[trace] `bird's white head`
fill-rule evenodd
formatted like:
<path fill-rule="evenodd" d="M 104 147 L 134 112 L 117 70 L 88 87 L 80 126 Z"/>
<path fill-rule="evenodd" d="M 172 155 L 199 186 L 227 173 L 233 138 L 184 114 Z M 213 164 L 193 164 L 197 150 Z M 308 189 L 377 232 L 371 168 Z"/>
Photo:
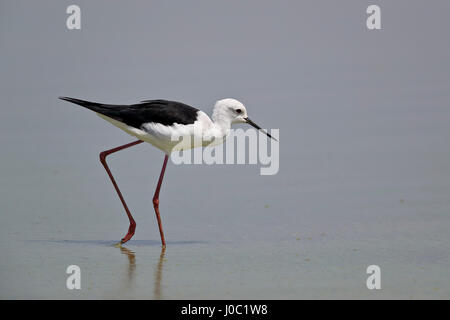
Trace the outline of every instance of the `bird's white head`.
<path fill-rule="evenodd" d="M 229 128 L 231 124 L 246 123 L 261 131 L 271 138 L 275 140 L 272 136 L 263 130 L 256 124 L 248 118 L 247 111 L 245 107 L 242 103 L 235 99 L 227 98 L 217 101 L 214 107 L 212 117 L 214 122 L 227 128 Z"/>
<path fill-rule="evenodd" d="M 219 121 L 223 121 L 228 122 L 231 124 L 242 123 L 246 123 L 245 119 L 247 116 L 247 112 L 245 107 L 242 103 L 235 99 L 228 98 L 217 101 L 214 107 L 213 112 L 213 119 L 215 122 Z"/>

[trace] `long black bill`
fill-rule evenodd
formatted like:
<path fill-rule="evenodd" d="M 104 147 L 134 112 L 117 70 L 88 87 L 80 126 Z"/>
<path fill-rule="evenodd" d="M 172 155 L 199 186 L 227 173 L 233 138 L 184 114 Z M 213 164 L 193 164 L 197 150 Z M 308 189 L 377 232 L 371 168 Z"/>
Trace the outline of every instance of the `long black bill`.
<path fill-rule="evenodd" d="M 244 118 L 245 122 L 257 129 L 264 133 L 269 137 L 276 141 L 279 141 L 276 138 L 272 137 L 269 133 L 265 131 L 255 123 L 247 117 L 248 118 Z"/>

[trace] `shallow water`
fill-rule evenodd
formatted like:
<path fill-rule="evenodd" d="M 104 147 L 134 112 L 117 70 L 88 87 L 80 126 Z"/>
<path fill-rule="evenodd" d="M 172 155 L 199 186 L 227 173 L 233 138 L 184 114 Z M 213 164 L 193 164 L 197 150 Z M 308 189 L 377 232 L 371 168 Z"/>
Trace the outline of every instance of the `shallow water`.
<path fill-rule="evenodd" d="M 0 298 L 117 299 L 255 299 L 346 298 L 369 299 L 396 298 L 450 298 L 450 147 L 449 41 L 444 42 L 449 1 L 396 1 L 383 4 L 383 30 L 372 34 L 364 28 L 365 4 L 361 1 L 292 3 L 226 1 L 220 4 L 200 1 L 198 5 L 178 3 L 177 11 L 165 2 L 152 2 L 151 7 L 98 1 L 81 3 L 84 23 L 81 31 L 69 31 L 64 27 L 65 5 L 43 0 L 38 4 L 3 0 L 0 12 L 1 71 L 0 76 L 1 115 L 0 120 Z M 168 98 L 192 104 L 209 112 L 216 99 L 232 96 L 245 101 L 250 117 L 264 127 L 280 129 L 280 172 L 273 176 L 260 176 L 259 165 L 175 165 L 169 162 L 161 193 L 161 215 L 168 246 L 162 253 L 151 201 L 163 159 L 161 152 L 144 144 L 108 157 L 110 166 L 137 222 L 136 237 L 121 248 L 113 247 L 129 227 L 123 209 L 98 159 L 98 152 L 132 141 L 130 137 L 88 111 L 56 99 L 62 95 L 108 102 L 129 103 L 152 98 Z M 81 290 L 66 290 L 66 267 L 76 264 L 81 268 Z M 367 266 L 378 265 L 381 269 L 381 290 L 367 290 Z"/>
<path fill-rule="evenodd" d="M 339 241 L 339 245 L 329 245 L 332 240 L 323 235 L 316 239 L 284 241 L 276 243 L 220 243 L 168 242 L 167 250 L 162 251 L 157 241 L 131 241 L 129 245 L 118 248 L 112 246 L 113 241 L 28 241 L 18 245 L 23 246 L 21 258 L 15 257 L 13 263 L 7 263 L 9 278 L 2 278 L 3 286 L 10 288 L 1 298 L 116 299 L 243 299 L 251 297 L 257 299 L 340 298 L 443 298 L 448 296 L 448 278 L 441 279 L 440 275 L 445 277 L 448 260 L 438 261 L 427 259 L 431 254 L 415 255 L 398 248 L 390 249 L 361 244 L 355 248 L 352 242 Z M 375 261 L 380 264 L 383 274 L 381 291 L 369 291 L 365 285 L 366 278 L 365 267 Z M 80 266 L 82 274 L 81 290 L 67 290 L 65 286 L 65 269 L 72 264 Z M 7 268 L 2 264 L 3 273 Z M 12 277 L 20 274 L 20 278 Z"/>
<path fill-rule="evenodd" d="M 115 213 L 92 209 L 100 204 L 80 205 L 76 208 L 68 208 L 55 215 L 56 211 L 34 210 L 31 224 L 19 223 L 17 215 L 6 223 L 10 228 L 2 233 L 1 249 L 2 258 L 0 263 L 2 298 L 50 298 L 73 299 L 81 298 L 136 299 L 224 299 L 254 298 L 259 299 L 339 298 L 445 298 L 449 296 L 449 265 L 448 218 L 440 209 L 445 202 L 436 201 L 427 207 L 427 215 L 415 214 L 420 206 L 399 200 L 365 209 L 354 205 L 354 211 L 349 207 L 344 210 L 338 206 L 327 211 L 322 209 L 312 217 L 308 212 L 273 209 L 274 204 L 262 208 L 257 212 L 235 209 L 222 219 L 220 215 L 206 215 L 202 208 L 215 205 L 209 201 L 193 214 L 188 209 L 177 211 L 176 198 L 171 205 L 160 203 L 168 241 L 166 251 L 161 250 L 156 223 L 149 206 L 148 215 L 136 214 L 138 223 L 136 238 L 120 248 L 113 246 L 126 229 L 126 219 L 120 219 L 121 210 L 118 201 L 112 200 Z M 366 286 L 366 267 L 372 264 L 380 265 L 382 272 L 382 290 L 368 290 Z M 70 291 L 65 286 L 67 265 L 79 265 L 82 273 L 82 289 Z M 363 212 L 374 211 L 375 217 Z"/>

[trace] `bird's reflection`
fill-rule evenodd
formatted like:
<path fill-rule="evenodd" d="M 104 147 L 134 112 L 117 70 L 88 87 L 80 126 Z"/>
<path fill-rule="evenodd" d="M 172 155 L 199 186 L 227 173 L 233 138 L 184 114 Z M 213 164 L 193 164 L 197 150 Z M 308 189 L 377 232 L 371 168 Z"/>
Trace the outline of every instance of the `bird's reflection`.
<path fill-rule="evenodd" d="M 120 250 L 122 254 L 126 255 L 128 259 L 127 278 L 127 283 L 126 288 L 130 289 L 134 286 L 134 282 L 136 266 L 136 259 L 135 252 L 125 247 L 121 246 L 117 246 Z M 162 299 L 161 283 L 162 279 L 163 267 L 165 259 L 164 260 L 166 247 L 162 247 L 161 251 L 154 275 L 154 299 Z"/>
<path fill-rule="evenodd" d="M 156 270 L 155 269 L 154 292 L 154 299 L 162 299 L 161 289 L 161 285 L 162 273 L 164 261 L 165 251 L 165 247 L 162 247 L 159 259 Z"/>
<path fill-rule="evenodd" d="M 120 246 L 120 250 L 123 254 L 127 255 L 128 259 L 128 272 L 127 276 L 129 287 L 131 287 L 133 282 L 135 270 L 136 268 L 136 262 L 135 253 L 129 249 L 125 247 Z"/>

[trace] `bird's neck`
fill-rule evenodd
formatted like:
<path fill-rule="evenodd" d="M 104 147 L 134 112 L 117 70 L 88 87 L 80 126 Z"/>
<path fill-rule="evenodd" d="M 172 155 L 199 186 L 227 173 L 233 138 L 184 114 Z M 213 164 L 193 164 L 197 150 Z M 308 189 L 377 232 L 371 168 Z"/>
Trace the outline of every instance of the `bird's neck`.
<path fill-rule="evenodd" d="M 212 115 L 212 119 L 216 130 L 220 130 L 222 136 L 226 136 L 229 132 L 232 124 L 230 118 L 225 115 L 215 110 L 214 111 Z"/>
<path fill-rule="evenodd" d="M 215 141 L 214 144 L 220 143 L 224 141 L 230 132 L 231 124 L 231 120 L 224 114 L 216 109 L 214 109 L 211 118 L 212 122 L 210 126 L 203 133 L 203 139 L 209 143 L 211 143 L 211 141 Z"/>

